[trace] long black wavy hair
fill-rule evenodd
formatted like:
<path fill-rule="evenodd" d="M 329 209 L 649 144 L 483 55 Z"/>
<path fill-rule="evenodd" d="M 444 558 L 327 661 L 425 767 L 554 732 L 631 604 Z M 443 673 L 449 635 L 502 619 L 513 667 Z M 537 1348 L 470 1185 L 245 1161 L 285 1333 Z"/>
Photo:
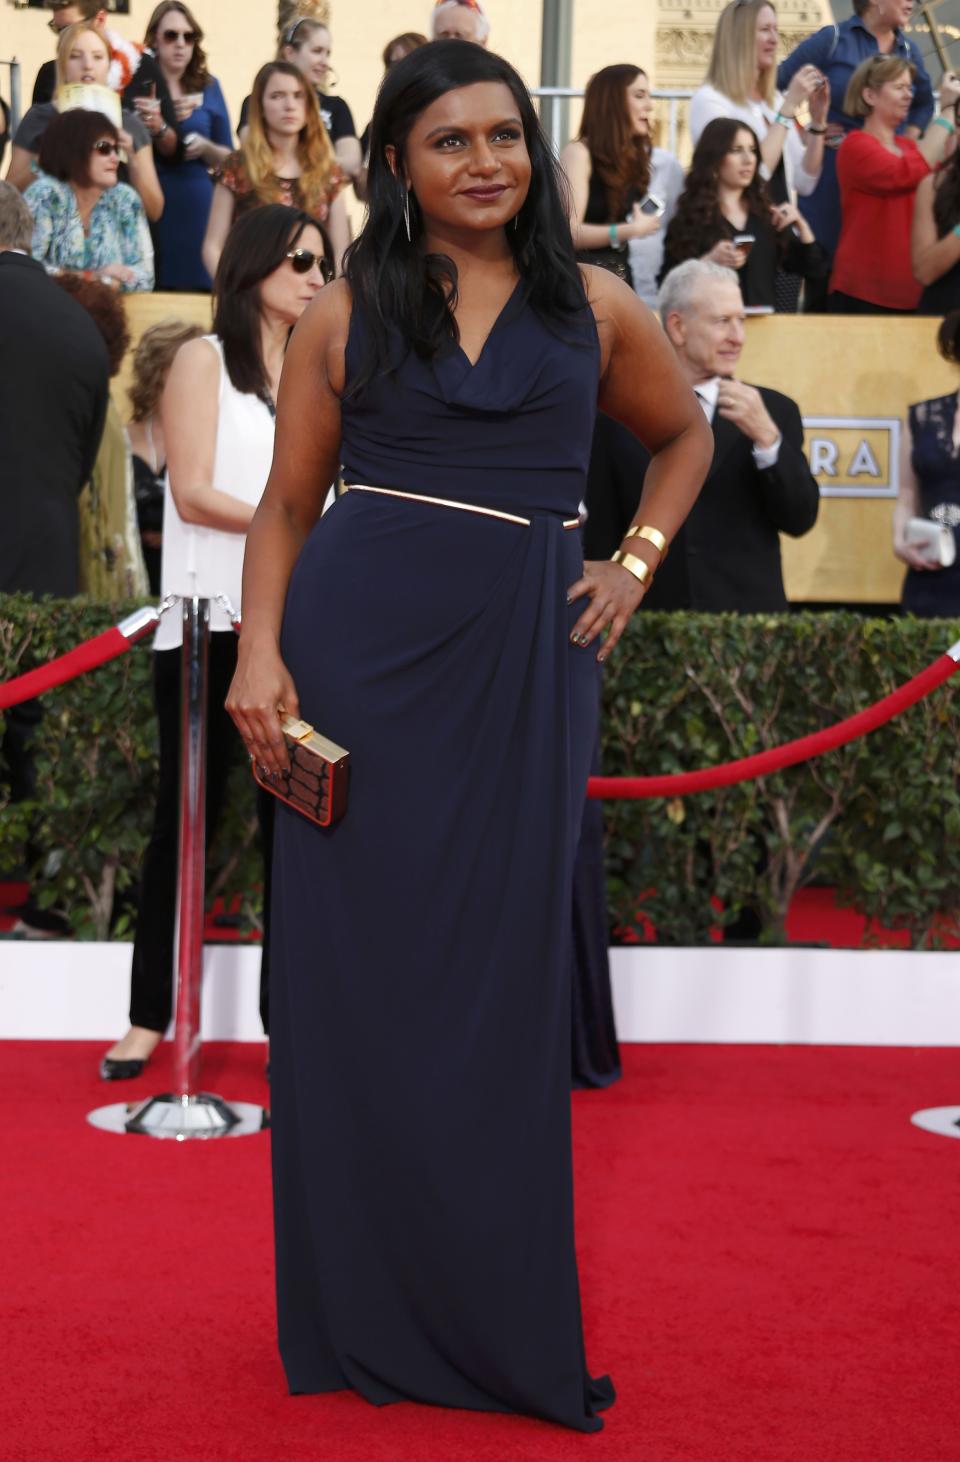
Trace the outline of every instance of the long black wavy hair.
<path fill-rule="evenodd" d="M 523 285 L 522 295 L 545 323 L 563 333 L 563 326 L 585 307 L 584 289 L 572 246 L 563 178 L 521 77 L 506 60 L 474 44 L 450 40 L 432 42 L 415 50 L 389 69 L 379 89 L 371 125 L 368 183 L 368 215 L 362 231 L 346 253 L 344 272 L 366 325 L 366 354 L 349 389 L 352 395 L 375 375 L 397 367 L 397 344 L 395 332 L 422 357 L 433 358 L 447 341 L 459 341 L 454 312 L 457 301 L 457 268 L 447 255 L 423 253 L 418 240 L 423 228 L 414 196 L 410 197 L 411 241 L 407 239 L 404 221 L 405 187 L 387 164 L 385 148 L 392 144 L 400 167 L 411 128 L 426 108 L 450 90 L 484 82 L 506 84 L 516 102 L 531 163 L 530 189 L 519 212 L 505 230 Z"/>
<path fill-rule="evenodd" d="M 252 209 L 238 218 L 227 235 L 213 287 L 213 332 L 222 342 L 227 373 L 236 391 L 256 395 L 271 405 L 267 373 L 262 354 L 260 323 L 260 284 L 283 264 L 287 254 L 296 249 L 298 240 L 307 227 L 315 227 L 328 244 L 322 225 L 305 211 L 284 204 L 269 204 Z"/>
<path fill-rule="evenodd" d="M 738 119 L 717 118 L 706 126 L 696 146 L 684 188 L 665 236 L 664 252 L 673 265 L 692 257 L 700 257 L 720 241 L 731 237 L 731 230 L 720 209 L 718 190 L 719 171 L 739 132 L 749 132 L 756 148 L 757 164 L 753 179 L 743 193 L 743 201 L 750 215 L 769 222 L 770 199 L 760 169 L 759 142 L 752 128 Z M 777 248 L 780 252 L 787 242 L 782 235 L 777 235 Z"/>

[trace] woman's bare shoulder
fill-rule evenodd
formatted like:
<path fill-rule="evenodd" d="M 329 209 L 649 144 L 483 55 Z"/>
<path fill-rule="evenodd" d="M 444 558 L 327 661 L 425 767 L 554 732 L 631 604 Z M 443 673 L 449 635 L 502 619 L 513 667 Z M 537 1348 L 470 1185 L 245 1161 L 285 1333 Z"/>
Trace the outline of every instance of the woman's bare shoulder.
<path fill-rule="evenodd" d="M 631 286 L 608 269 L 594 265 L 580 264 L 581 275 L 588 302 L 595 316 L 598 325 L 611 320 L 618 324 L 628 325 L 653 318 L 650 310 L 640 299 Z"/>
<path fill-rule="evenodd" d="M 214 383 L 219 380 L 220 366 L 220 356 L 215 343 L 210 337 L 198 336 L 184 343 L 176 352 L 171 369 L 171 376 L 176 380 L 188 380 L 199 385 L 206 383 Z"/>

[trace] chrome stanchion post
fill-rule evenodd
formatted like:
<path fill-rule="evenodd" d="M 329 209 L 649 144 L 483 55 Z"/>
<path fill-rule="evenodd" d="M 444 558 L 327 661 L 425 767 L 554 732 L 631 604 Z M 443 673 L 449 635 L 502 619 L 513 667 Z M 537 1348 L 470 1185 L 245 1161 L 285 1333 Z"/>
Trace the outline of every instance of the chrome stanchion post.
<path fill-rule="evenodd" d="M 174 1091 L 183 1098 L 198 1091 L 200 1067 L 200 999 L 202 980 L 205 869 L 206 732 L 209 662 L 209 600 L 195 598 L 183 600 L 183 646 L 181 666 L 181 725 L 180 834 L 177 911 L 177 992 L 174 1043 Z"/>
<path fill-rule="evenodd" d="M 206 785 L 206 726 L 208 691 L 210 600 L 195 596 L 182 599 L 180 822 L 176 932 L 176 1002 L 173 1091 L 133 1104 L 115 1104 L 88 1114 L 92 1124 L 107 1130 L 186 1140 L 252 1133 L 268 1126 L 268 1116 L 261 1107 L 247 1103 L 229 1103 L 215 1094 L 199 1091 L 201 1043 L 200 1028 L 200 1002 L 202 983 L 206 844 L 205 821 Z"/>

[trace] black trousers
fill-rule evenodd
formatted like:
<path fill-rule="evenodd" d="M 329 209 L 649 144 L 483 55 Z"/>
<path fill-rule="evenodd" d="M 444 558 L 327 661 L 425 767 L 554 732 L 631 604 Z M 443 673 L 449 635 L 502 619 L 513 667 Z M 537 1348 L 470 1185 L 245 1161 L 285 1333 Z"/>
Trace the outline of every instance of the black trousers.
<path fill-rule="evenodd" d="M 853 314 L 896 315 L 913 315 L 917 312 L 914 310 L 880 306 L 839 291 L 831 291 L 828 297 L 828 308 L 830 313 Z"/>
<path fill-rule="evenodd" d="M 159 780 L 153 829 L 144 859 L 131 973 L 130 1024 L 163 1032 L 171 1019 L 173 996 L 174 931 L 176 907 L 179 819 L 181 650 L 154 651 L 154 683 L 159 735 Z M 237 643 L 234 633 L 220 632 L 210 634 L 207 735 L 206 831 L 208 847 L 219 825 L 228 773 L 236 755 L 239 734 L 223 706 L 236 665 Z M 260 1012 L 268 1030 L 268 932 L 274 799 L 257 788 L 257 809 L 264 854 L 264 935 L 261 968 Z"/>
<path fill-rule="evenodd" d="M 0 756 L 6 767 L 5 780 L 9 787 L 10 801 L 14 803 L 35 797 L 36 773 L 33 754 L 30 745 L 33 736 L 42 719 L 43 712 L 40 700 L 35 699 L 8 708 L 4 714 L 4 731 L 0 748 Z"/>

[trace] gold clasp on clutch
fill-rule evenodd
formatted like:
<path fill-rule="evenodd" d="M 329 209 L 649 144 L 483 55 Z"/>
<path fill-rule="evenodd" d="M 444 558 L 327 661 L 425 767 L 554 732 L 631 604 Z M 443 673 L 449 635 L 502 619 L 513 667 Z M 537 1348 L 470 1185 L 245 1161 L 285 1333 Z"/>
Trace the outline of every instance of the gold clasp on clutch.
<path fill-rule="evenodd" d="M 289 716 L 284 716 L 282 720 L 282 729 L 284 734 L 299 742 L 307 740 L 313 733 L 314 729 L 309 723 Z"/>

